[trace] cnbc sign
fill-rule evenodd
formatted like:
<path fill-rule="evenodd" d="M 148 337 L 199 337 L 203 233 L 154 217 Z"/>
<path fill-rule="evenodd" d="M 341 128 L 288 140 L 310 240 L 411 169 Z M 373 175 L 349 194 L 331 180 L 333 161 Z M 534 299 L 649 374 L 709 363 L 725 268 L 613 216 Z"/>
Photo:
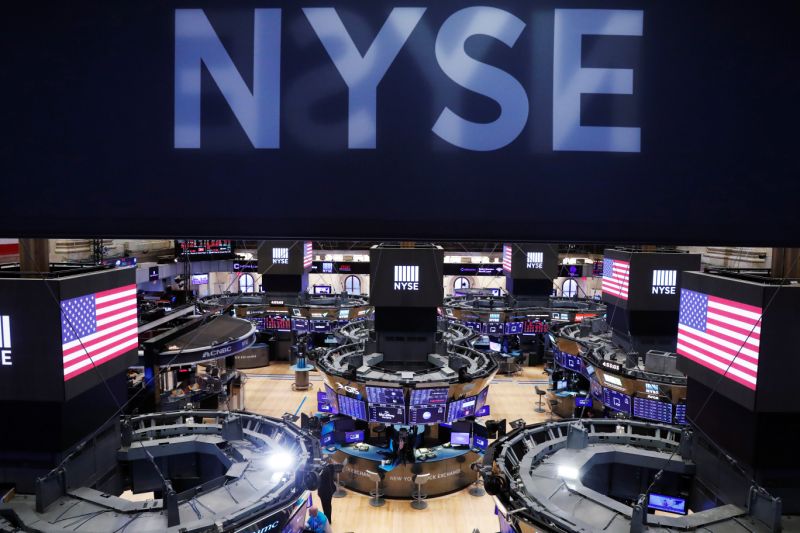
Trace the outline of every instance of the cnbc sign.
<path fill-rule="evenodd" d="M 644 10 L 606 9 L 553 9 L 552 28 L 552 58 L 526 60 L 524 66 L 534 71 L 523 79 L 548 79 L 552 71 L 552 86 L 548 86 L 553 108 L 543 110 L 544 102 L 537 102 L 518 78 L 502 68 L 471 56 L 467 44 L 475 35 L 497 47 L 500 61 L 523 46 L 517 42 L 523 34 L 533 32 L 531 10 L 518 14 L 495 6 L 471 6 L 449 12 L 439 27 L 430 28 L 426 7 L 393 7 L 381 21 L 380 31 L 370 33 L 367 42 L 353 35 L 341 14 L 335 7 L 306 7 L 299 11 L 340 76 L 335 82 L 347 85 L 347 149 L 376 150 L 379 136 L 378 88 L 404 48 L 417 54 L 421 47 L 433 45 L 430 51 L 442 73 L 449 79 L 448 85 L 475 93 L 494 102 L 500 113 L 490 121 L 473 121 L 464 111 L 437 102 L 431 122 L 422 131 L 460 149 L 481 152 L 503 149 L 517 139 L 528 125 L 531 107 L 552 116 L 552 130 L 542 132 L 552 151 L 609 152 L 640 152 L 641 131 L 639 125 L 615 126 L 582 120 L 581 103 L 583 95 L 634 95 L 634 68 L 587 67 L 582 60 L 585 36 L 643 38 Z M 281 57 L 285 9 L 261 7 L 240 22 L 242 34 L 252 32 L 251 54 L 245 69 L 235 62 L 203 9 L 175 9 L 174 14 L 174 119 L 173 146 L 177 149 L 202 149 L 201 114 L 204 70 L 211 78 L 254 149 L 280 150 L 282 121 L 299 119 L 288 113 L 292 106 L 282 106 L 282 64 L 298 64 L 302 57 Z M 532 127 L 546 128 L 543 120 Z M 429 29 L 433 31 L 430 41 L 426 36 Z M 327 81 L 312 90 L 320 91 Z"/>

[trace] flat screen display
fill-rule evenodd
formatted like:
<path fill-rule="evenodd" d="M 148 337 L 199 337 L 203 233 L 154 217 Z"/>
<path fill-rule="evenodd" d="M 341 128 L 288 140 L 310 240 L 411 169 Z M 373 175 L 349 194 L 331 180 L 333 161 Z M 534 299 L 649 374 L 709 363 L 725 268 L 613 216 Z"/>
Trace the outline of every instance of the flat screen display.
<path fill-rule="evenodd" d="M 454 446 L 460 445 L 469 446 L 470 442 L 470 433 L 462 433 L 453 432 L 451 435 L 450 443 Z"/>
<path fill-rule="evenodd" d="M 339 413 L 343 415 L 362 420 L 367 420 L 366 404 L 362 401 L 343 395 L 339 395 L 338 399 Z"/>
<path fill-rule="evenodd" d="M 334 434 L 332 433 L 326 433 L 328 434 L 323 434 L 321 437 L 320 442 L 322 446 L 326 446 L 334 443 Z"/>
<path fill-rule="evenodd" d="M 507 322 L 505 325 L 505 333 L 508 335 L 522 334 L 524 327 L 524 322 Z"/>
<path fill-rule="evenodd" d="M 302 318 L 294 318 L 290 320 L 292 325 L 292 330 L 298 332 L 308 332 L 309 323 L 308 319 Z"/>
<path fill-rule="evenodd" d="M 329 285 L 315 285 L 313 288 L 313 294 L 317 295 L 322 294 L 331 294 L 332 292 L 332 287 Z"/>
<path fill-rule="evenodd" d="M 366 386 L 367 398 L 370 404 L 393 405 L 405 405 L 404 393 L 402 388 L 380 387 L 376 387 Z"/>
<path fill-rule="evenodd" d="M 547 322 L 543 322 L 539 320 L 526 320 L 523 324 L 523 335 L 531 335 L 547 333 L 549 330 L 549 325 Z"/>
<path fill-rule="evenodd" d="M 287 523 L 282 530 L 281 533 L 301 533 L 304 531 L 306 518 L 307 509 L 307 505 L 301 505 Z"/>
<path fill-rule="evenodd" d="M 474 396 L 458 400 L 448 403 L 448 410 L 447 421 L 450 422 L 469 416 L 473 416 L 475 414 L 477 398 Z"/>
<path fill-rule="evenodd" d="M 349 309 L 340 309 L 339 312 L 339 319 L 342 320 L 348 320 L 349 318 L 350 313 Z"/>
<path fill-rule="evenodd" d="M 487 334 L 492 335 L 503 335 L 505 332 L 505 325 L 502 323 L 488 323 L 484 325 L 484 329 Z"/>
<path fill-rule="evenodd" d="M 488 439 L 486 438 L 475 435 L 473 438 L 473 447 L 480 450 L 485 451 L 488 446 Z"/>
<path fill-rule="evenodd" d="M 323 425 L 320 433 L 324 435 L 335 432 L 335 424 L 333 421 L 329 421 L 331 422 L 328 422 Z"/>
<path fill-rule="evenodd" d="M 486 403 L 488 396 L 489 388 L 488 386 L 481 390 L 477 396 L 476 411 L 480 410 Z"/>
<path fill-rule="evenodd" d="M 613 410 L 629 414 L 631 414 L 631 398 L 630 396 L 608 388 L 603 387 L 603 404 Z"/>
<path fill-rule="evenodd" d="M 687 425 L 686 412 L 686 404 L 680 403 L 675 405 L 675 423 L 681 425 Z"/>
<path fill-rule="evenodd" d="M 633 416 L 640 418 L 662 422 L 668 424 L 672 424 L 673 414 L 672 403 L 645 398 L 633 397 Z"/>
<path fill-rule="evenodd" d="M 391 406 L 369 405 L 369 422 L 375 422 L 387 424 L 405 424 L 406 422 L 404 406 Z"/>
<path fill-rule="evenodd" d="M 445 421 L 446 409 L 445 405 L 412 405 L 409 409 L 409 424 L 433 424 L 440 423 Z"/>
<path fill-rule="evenodd" d="M 602 387 L 597 380 L 593 378 L 590 381 L 590 388 L 592 397 L 602 401 L 602 397 L 603 399 Z"/>
<path fill-rule="evenodd" d="M 652 493 L 649 495 L 648 506 L 649 508 L 671 513 L 685 515 L 686 513 L 686 503 L 685 499 L 677 497 Z"/>
<path fill-rule="evenodd" d="M 331 330 L 331 322 L 327 320 L 310 320 L 310 330 L 314 332 L 327 332 Z"/>
<path fill-rule="evenodd" d="M 439 387 L 435 388 L 424 388 L 411 390 L 410 401 L 410 406 L 419 405 L 445 405 L 447 401 L 449 389 L 446 387 Z"/>
<path fill-rule="evenodd" d="M 292 325 L 291 320 L 288 316 L 280 315 L 271 315 L 264 318 L 264 328 L 268 330 L 287 331 L 291 331 Z"/>
<path fill-rule="evenodd" d="M 345 432 L 345 443 L 349 444 L 353 443 L 364 442 L 364 431 L 362 430 L 353 431 Z"/>
<path fill-rule="evenodd" d="M 332 410 L 331 412 L 334 414 L 338 414 L 339 412 L 338 400 L 338 396 L 336 392 L 332 388 L 326 384 L 325 387 L 326 396 L 329 404 Z"/>
<path fill-rule="evenodd" d="M 208 284 L 209 280 L 208 274 L 192 274 L 191 277 L 191 285 L 201 285 Z"/>
<path fill-rule="evenodd" d="M 583 397 L 577 396 L 579 397 L 575 397 L 575 407 L 592 407 L 592 398 L 590 397 Z"/>
<path fill-rule="evenodd" d="M 489 350 L 492 351 L 497 352 L 501 352 L 502 348 L 501 343 L 497 342 L 490 341 L 489 344 Z"/>
<path fill-rule="evenodd" d="M 489 416 L 491 413 L 491 409 L 489 405 L 484 405 L 477 409 L 475 415 L 477 417 L 482 417 Z"/>
<path fill-rule="evenodd" d="M 232 253 L 232 249 L 231 240 L 178 240 L 177 243 L 178 256 L 217 255 L 227 255 Z"/>

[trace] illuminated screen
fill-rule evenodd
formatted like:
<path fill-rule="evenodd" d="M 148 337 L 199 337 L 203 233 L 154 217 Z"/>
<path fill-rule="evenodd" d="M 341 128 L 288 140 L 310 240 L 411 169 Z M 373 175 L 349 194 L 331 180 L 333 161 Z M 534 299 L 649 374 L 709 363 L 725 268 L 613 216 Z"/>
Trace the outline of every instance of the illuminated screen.
<path fill-rule="evenodd" d="M 481 390 L 477 396 L 476 411 L 481 409 L 486 403 L 489 390 L 488 386 Z"/>
<path fill-rule="evenodd" d="M 364 442 L 364 431 L 362 430 L 355 431 L 345 432 L 345 442 L 349 444 L 350 443 Z"/>
<path fill-rule="evenodd" d="M 191 284 L 194 285 L 199 285 L 208 284 L 209 280 L 209 278 L 208 274 L 194 274 L 192 275 L 191 276 Z"/>
<path fill-rule="evenodd" d="M 61 336 L 64 372 L 64 381 L 68 381 L 98 366 L 138 348 L 138 330 L 136 284 L 128 285 L 61 301 Z"/>
<path fill-rule="evenodd" d="M 603 404 L 613 410 L 629 414 L 631 413 L 631 397 L 627 395 L 611 389 L 603 387 Z"/>
<path fill-rule="evenodd" d="M 671 513 L 685 515 L 686 513 L 686 501 L 682 498 L 652 493 L 649 495 L 648 506 L 649 508 Z"/>
<path fill-rule="evenodd" d="M 468 416 L 472 416 L 475 414 L 477 397 L 473 396 L 458 400 L 448 403 L 448 409 L 447 422 L 451 422 Z"/>
<path fill-rule="evenodd" d="M 675 423 L 681 425 L 687 425 L 686 412 L 686 404 L 679 403 L 675 405 Z"/>
<path fill-rule="evenodd" d="M 488 445 L 488 439 L 476 435 L 473 439 L 473 444 L 474 448 L 485 451 Z"/>
<path fill-rule="evenodd" d="M 523 324 L 523 334 L 528 335 L 546 333 L 549 331 L 549 327 L 548 323 L 537 320 L 526 320 Z"/>
<path fill-rule="evenodd" d="M 339 414 L 338 395 L 331 387 L 326 384 L 325 387 L 326 397 L 330 406 L 333 414 Z"/>
<path fill-rule="evenodd" d="M 313 294 L 317 295 L 322 294 L 331 294 L 332 292 L 332 287 L 329 285 L 315 285 L 313 288 Z"/>
<path fill-rule="evenodd" d="M 281 533 L 302 533 L 305 527 L 306 515 L 307 509 L 305 505 L 301 505 L 284 527 Z"/>
<path fill-rule="evenodd" d="M 524 322 L 509 322 L 505 324 L 505 333 L 509 335 L 519 334 L 523 333 L 524 327 Z"/>
<path fill-rule="evenodd" d="M 575 397 L 575 407 L 592 407 L 592 398 L 590 397 L 581 397 L 577 396 L 579 397 Z"/>
<path fill-rule="evenodd" d="M 310 329 L 315 332 L 327 332 L 331 330 L 331 322 L 327 320 L 311 320 L 311 325 Z"/>
<path fill-rule="evenodd" d="M 293 318 L 291 320 L 292 326 L 292 330 L 298 332 L 307 332 L 309 324 L 308 320 L 304 318 Z"/>
<path fill-rule="evenodd" d="M 438 388 L 434 388 L 412 389 L 410 397 L 410 405 L 443 405 L 447 403 L 448 393 L 448 387 L 440 387 Z"/>
<path fill-rule="evenodd" d="M 671 424 L 673 418 L 672 405 L 670 402 L 666 402 L 645 398 L 633 397 L 633 416 L 640 418 L 662 422 Z"/>
<path fill-rule="evenodd" d="M 431 424 L 440 423 L 445 421 L 446 408 L 445 405 L 412 405 L 409 409 L 409 424 Z"/>
<path fill-rule="evenodd" d="M 347 309 L 340 309 L 339 312 L 339 319 L 342 320 L 347 320 L 349 319 L 350 311 Z"/>
<path fill-rule="evenodd" d="M 339 395 L 338 400 L 338 404 L 339 414 L 348 416 L 362 420 L 367 420 L 366 406 L 365 402 L 343 395 Z"/>
<path fill-rule="evenodd" d="M 366 386 L 367 398 L 370 404 L 395 405 L 405 405 L 404 393 L 402 388 L 376 387 Z"/>
<path fill-rule="evenodd" d="M 470 433 L 460 433 L 452 432 L 450 441 L 451 445 L 463 445 L 468 446 L 470 443 Z"/>
<path fill-rule="evenodd" d="M 502 351 L 502 347 L 500 343 L 498 342 L 494 342 L 490 341 L 489 344 L 489 350 L 496 352 L 500 352 Z"/>
<path fill-rule="evenodd" d="M 278 315 L 271 315 L 264 318 L 264 329 L 270 330 L 287 331 L 291 331 L 292 325 L 291 320 L 288 316 Z"/>
<path fill-rule="evenodd" d="M 178 240 L 178 254 L 182 256 L 203 255 L 223 255 L 232 253 L 231 240 Z"/>
<path fill-rule="evenodd" d="M 369 422 L 377 422 L 387 424 L 405 424 L 405 406 L 391 406 L 369 405 Z"/>

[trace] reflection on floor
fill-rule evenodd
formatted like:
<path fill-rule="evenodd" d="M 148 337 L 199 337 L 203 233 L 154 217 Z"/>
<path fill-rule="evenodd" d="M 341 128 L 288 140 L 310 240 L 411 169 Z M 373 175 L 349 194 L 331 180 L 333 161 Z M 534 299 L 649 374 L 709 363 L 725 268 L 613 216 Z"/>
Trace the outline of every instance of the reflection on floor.
<path fill-rule="evenodd" d="M 366 533 L 402 531 L 413 533 L 470 533 L 477 528 L 482 533 L 497 532 L 498 525 L 491 496 L 473 497 L 465 490 L 455 494 L 428 500 L 428 509 L 421 511 L 413 510 L 407 501 L 390 501 L 381 508 L 369 507 L 368 497 L 349 491 L 347 497 L 333 500 L 333 529 L 335 533 Z M 271 416 L 280 416 L 287 412 L 294 413 L 303 400 L 302 412 L 312 415 L 316 409 L 316 392 L 321 386 L 321 375 L 315 371 L 310 376 L 313 389 L 309 391 L 292 391 L 294 376 L 287 363 L 273 363 L 267 367 L 246 371 L 249 378 L 245 386 L 245 403 L 247 410 Z M 530 423 L 546 420 L 549 415 L 533 412 L 537 398 L 533 385 L 543 387 L 548 382 L 540 367 L 524 367 L 521 373 L 514 377 L 498 376 L 491 385 L 488 401 L 492 411 L 490 419 L 505 419 L 509 422 L 521 418 Z"/>

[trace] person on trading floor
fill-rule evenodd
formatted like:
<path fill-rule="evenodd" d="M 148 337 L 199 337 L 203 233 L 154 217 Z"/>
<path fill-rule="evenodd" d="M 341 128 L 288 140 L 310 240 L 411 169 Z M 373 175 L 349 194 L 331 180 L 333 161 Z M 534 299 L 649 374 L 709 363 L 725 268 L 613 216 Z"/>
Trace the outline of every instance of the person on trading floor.
<path fill-rule="evenodd" d="M 330 531 L 329 523 L 327 518 L 324 513 L 314 506 L 309 509 L 309 517 L 306 526 L 306 531 L 314 533 L 326 533 Z"/>

